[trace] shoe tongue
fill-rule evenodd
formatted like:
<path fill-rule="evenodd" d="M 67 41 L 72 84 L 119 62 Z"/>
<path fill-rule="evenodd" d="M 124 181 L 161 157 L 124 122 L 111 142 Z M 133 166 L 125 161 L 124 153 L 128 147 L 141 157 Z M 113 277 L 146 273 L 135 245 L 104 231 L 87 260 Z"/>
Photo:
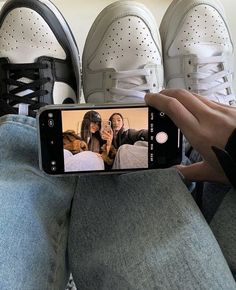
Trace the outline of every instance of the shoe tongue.
<path fill-rule="evenodd" d="M 198 57 L 207 57 L 218 56 L 222 55 L 223 51 L 223 50 L 222 46 L 218 45 L 213 45 L 209 43 L 202 44 L 202 43 L 200 44 L 195 44 L 195 45 L 191 47 L 190 53 L 193 54 L 194 54 Z M 225 50 L 224 51 L 225 53 Z"/>
<path fill-rule="evenodd" d="M 28 110 L 29 105 L 27 104 L 21 103 L 16 105 L 13 107 L 18 108 L 18 114 L 23 115 L 28 115 L 29 113 L 29 108 Z M 23 97 L 31 93 L 33 93 L 33 91 L 29 89 L 28 90 L 22 91 L 16 94 L 18 96 Z M 29 84 L 30 83 L 33 81 L 27 78 L 23 77 L 19 79 L 18 80 L 18 81 Z M 15 86 L 10 86 L 9 90 L 12 90 L 16 88 Z M 35 100 L 34 98 L 33 100 Z"/>
<path fill-rule="evenodd" d="M 20 77 L 20 78 L 16 80 L 18 81 L 26 84 L 29 84 L 33 82 L 35 80 L 28 78 L 24 77 Z M 22 91 L 16 94 L 17 95 L 22 97 L 34 92 L 33 90 L 28 89 L 23 91 Z M 31 62 L 27 61 L 29 62 L 24 62 L 24 64 L 30 63 L 34 63 L 38 62 L 38 58 L 35 58 L 31 60 L 29 61 Z M 18 60 L 18 62 L 14 62 L 15 64 L 19 64 L 23 63 Z M 10 86 L 10 90 L 15 89 L 13 88 L 17 88 L 14 86 Z M 34 98 L 33 100 L 35 100 Z"/>
<path fill-rule="evenodd" d="M 140 76 L 141 77 L 128 77 L 124 79 L 118 81 L 118 87 L 124 89 L 135 89 L 136 86 L 139 86 L 145 84 L 145 78 Z"/>
<path fill-rule="evenodd" d="M 29 94 L 33 92 L 34 91 L 27 89 L 29 90 L 22 91 L 16 94 L 17 96 L 21 96 L 21 97 Z M 22 83 L 28 84 L 32 82 L 32 80 L 24 77 L 21 78 L 16 81 L 24 82 Z M 16 86 L 10 86 L 9 90 L 12 90 L 16 88 Z"/>

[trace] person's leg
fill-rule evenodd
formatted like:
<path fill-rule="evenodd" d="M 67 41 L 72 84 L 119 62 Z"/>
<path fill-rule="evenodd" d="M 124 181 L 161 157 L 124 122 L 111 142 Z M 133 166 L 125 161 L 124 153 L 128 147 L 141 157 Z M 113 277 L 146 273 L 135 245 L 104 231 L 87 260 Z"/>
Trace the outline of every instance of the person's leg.
<path fill-rule="evenodd" d="M 64 289 L 67 281 L 66 264 L 67 266 L 66 252 L 69 216 L 70 208 L 75 182 L 75 178 L 60 178 L 45 176 L 38 168 L 37 141 L 37 137 L 35 125 L 35 119 L 23 116 L 7 115 L 0 119 L 0 234 L 0 290 L 18 289 L 21 290 Z"/>
<path fill-rule="evenodd" d="M 226 185 L 217 183 L 208 182 L 204 182 L 203 184 L 202 201 L 202 205 L 201 209 L 204 216 L 208 223 L 210 223 L 217 211 L 222 202 L 229 191 L 231 187 L 230 185 Z"/>
<path fill-rule="evenodd" d="M 81 177 L 78 183 L 72 209 L 72 215 L 69 238 L 69 254 L 72 271 L 78 289 L 95 290 L 118 290 L 133 289 L 137 290 L 172 289 L 236 289 L 235 282 L 219 247 L 210 229 L 177 172 L 173 169 L 167 170 L 150 170 L 120 175 L 106 176 Z"/>
<path fill-rule="evenodd" d="M 117 152 L 113 165 L 112 169 L 143 168 L 148 168 L 148 147 L 143 146 L 139 146 L 127 144 L 123 144 L 125 145 L 120 146 Z"/>
<path fill-rule="evenodd" d="M 87 171 L 100 170 L 104 170 L 104 163 L 101 157 L 97 155 L 97 153 L 89 151 L 85 151 L 81 152 L 71 156 L 64 159 L 65 161 L 64 165 L 65 167 L 65 171 L 68 172 L 75 171 L 73 172 L 80 171 Z"/>
<path fill-rule="evenodd" d="M 230 190 L 227 194 L 210 224 L 212 230 L 219 244 L 233 274 L 236 280 L 236 194 L 235 190 Z"/>

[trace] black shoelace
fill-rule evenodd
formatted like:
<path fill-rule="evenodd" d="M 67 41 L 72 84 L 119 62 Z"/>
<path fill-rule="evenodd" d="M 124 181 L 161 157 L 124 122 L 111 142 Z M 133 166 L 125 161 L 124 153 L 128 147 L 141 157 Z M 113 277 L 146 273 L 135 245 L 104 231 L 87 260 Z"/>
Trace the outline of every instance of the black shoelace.
<path fill-rule="evenodd" d="M 42 90 L 41 87 L 46 83 L 51 81 L 50 78 L 40 78 L 39 71 L 41 69 L 47 69 L 49 65 L 38 63 L 30 63 L 28 64 L 3 64 L 2 69 L 6 71 L 7 78 L 4 81 L 9 89 L 8 88 L 7 93 L 3 93 L 0 97 L 0 115 L 11 113 L 18 114 L 18 109 L 13 107 L 18 104 L 23 103 L 29 105 L 29 115 L 34 117 L 36 114 L 35 110 L 37 110 L 43 106 L 47 104 L 40 101 L 41 97 L 49 93 L 47 90 Z M 18 94 L 27 90 L 31 90 L 31 92 L 23 96 L 19 96 Z M 21 80 L 19 80 L 23 78 L 30 79 L 30 83 L 26 83 Z"/>

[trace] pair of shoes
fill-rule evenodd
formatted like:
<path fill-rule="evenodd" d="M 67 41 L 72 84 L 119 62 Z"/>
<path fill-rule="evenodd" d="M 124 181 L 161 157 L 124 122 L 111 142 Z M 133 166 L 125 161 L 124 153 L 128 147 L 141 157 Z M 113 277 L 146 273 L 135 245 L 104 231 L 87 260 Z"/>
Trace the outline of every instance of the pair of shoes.
<path fill-rule="evenodd" d="M 144 102 L 145 92 L 158 92 L 165 86 L 169 88 L 184 88 L 203 95 L 212 100 L 231 105 L 235 104 L 235 100 L 232 90 L 232 63 L 233 47 L 223 8 L 218 0 L 174 0 L 168 9 L 162 21 L 160 32 L 151 13 L 144 5 L 131 1 L 123 0 L 115 2 L 108 6 L 99 14 L 91 28 L 86 41 L 82 58 L 83 72 L 81 77 L 79 54 L 74 37 L 64 17 L 54 5 L 48 0 L 8 0 L 3 7 L 0 14 L 0 116 L 9 113 L 16 113 L 34 116 L 38 108 L 46 104 L 76 103 L 80 102 L 81 90 L 81 78 L 83 79 L 83 89 L 86 102 L 101 103 Z"/>
<path fill-rule="evenodd" d="M 79 103 L 81 94 L 81 74 L 79 52 L 73 35 L 65 19 L 58 9 L 48 0 L 8 0 L 3 7 L 0 14 L 0 116 L 10 113 L 35 116 L 36 111 L 42 106 L 48 104 Z M 156 41 L 160 43 L 159 35 L 154 19 L 144 6 L 126 1 L 112 5 L 105 10 L 106 17 L 102 18 L 102 22 L 94 36 L 92 28 L 88 37 L 86 47 L 83 57 L 85 64 L 83 77 L 84 89 L 86 101 L 104 102 L 113 100 L 112 94 L 114 90 L 109 91 L 110 85 L 120 79 L 117 83 L 123 83 L 123 91 L 116 92 L 125 96 L 124 101 L 129 101 L 130 84 L 140 82 L 139 90 L 149 90 L 150 82 L 155 87 L 154 80 L 158 77 L 162 77 L 163 71 L 162 62 Z M 106 18 L 110 24 L 111 18 L 110 10 L 113 10 L 115 15 L 119 9 L 121 13 L 125 12 L 127 7 L 128 14 L 133 13 L 125 21 L 129 22 L 130 43 L 126 50 L 126 29 L 123 25 L 123 19 L 118 31 L 113 31 L 107 36 L 109 40 L 101 43 L 100 50 L 96 55 L 95 62 L 89 63 L 91 68 L 95 66 L 94 72 L 90 73 L 90 67 L 87 71 L 87 64 L 91 59 L 94 47 L 99 46 L 99 36 L 103 35 L 104 22 Z M 134 35 L 135 33 L 137 48 L 146 41 L 149 49 L 142 53 L 141 60 L 133 56 Z M 142 18 L 147 19 L 147 26 L 144 22 L 144 31 L 139 31 Z M 100 65 L 111 66 L 111 69 L 101 70 L 97 62 L 97 57 Z M 129 67 L 129 72 L 120 72 L 123 67 Z M 143 75 L 147 75 L 148 84 L 144 84 Z M 106 49 L 106 56 L 102 51 L 104 45 Z M 136 70 L 139 66 L 143 66 L 143 70 Z M 151 38 L 154 30 L 156 39 Z M 150 64 L 146 62 L 150 57 Z M 157 61 L 160 67 L 155 66 Z M 140 98 L 143 102 L 143 93 Z M 113 66 L 117 68 L 116 74 Z M 140 50 L 135 53 L 140 55 Z M 154 91 L 158 91 L 158 85 Z M 100 97 L 105 90 L 104 96 Z M 164 82 L 161 78 L 160 83 Z M 135 89 L 133 93 L 137 94 Z M 115 101 L 119 101 L 118 97 Z M 151 79 L 152 70 L 153 74 Z"/>
<path fill-rule="evenodd" d="M 87 102 L 142 102 L 146 92 L 158 92 L 164 87 L 185 89 L 204 96 L 211 100 L 228 105 L 236 105 L 233 93 L 233 46 L 223 7 L 219 0 L 173 0 L 162 20 L 160 28 L 160 35 L 154 18 L 144 5 L 125 0 L 116 2 L 105 8 L 98 16 L 91 28 L 85 44 L 83 56 L 84 94 Z"/>

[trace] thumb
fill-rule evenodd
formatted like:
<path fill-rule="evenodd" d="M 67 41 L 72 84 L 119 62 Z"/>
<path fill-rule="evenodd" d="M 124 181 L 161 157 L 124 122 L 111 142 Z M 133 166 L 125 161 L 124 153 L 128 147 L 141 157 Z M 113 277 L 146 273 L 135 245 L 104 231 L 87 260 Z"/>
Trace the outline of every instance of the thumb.
<path fill-rule="evenodd" d="M 192 181 L 208 181 L 226 183 L 228 184 L 229 182 L 223 171 L 218 171 L 214 168 L 209 165 L 206 161 L 202 161 L 200 162 L 185 166 L 183 165 L 179 165 L 175 166 L 187 180 Z"/>

